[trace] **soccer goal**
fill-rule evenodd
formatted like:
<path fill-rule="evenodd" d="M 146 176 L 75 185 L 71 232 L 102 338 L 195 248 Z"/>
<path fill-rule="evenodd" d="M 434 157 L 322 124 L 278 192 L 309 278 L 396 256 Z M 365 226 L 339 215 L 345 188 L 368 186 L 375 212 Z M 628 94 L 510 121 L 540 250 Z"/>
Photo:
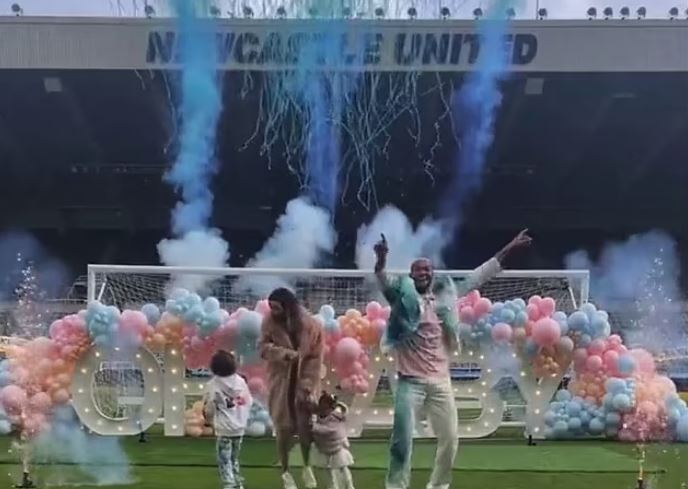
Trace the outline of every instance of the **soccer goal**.
<path fill-rule="evenodd" d="M 90 265 L 88 271 L 88 298 L 123 309 L 138 309 L 148 302 L 162 306 L 173 289 L 180 287 L 196 290 L 202 297 L 213 295 L 230 312 L 240 307 L 253 308 L 257 301 L 264 299 L 273 287 L 289 286 L 309 310 L 316 313 L 322 305 L 331 304 L 339 316 L 352 308 L 364 311 L 367 304 L 372 300 L 384 301 L 371 271 L 330 269 L 265 269 Z M 493 301 L 504 301 L 517 298 L 527 299 L 535 294 L 555 298 L 558 310 L 571 313 L 588 300 L 589 276 L 588 271 L 531 270 L 527 271 L 505 271 L 481 287 L 480 293 Z M 377 351 L 372 354 L 373 361 L 370 370 L 370 392 L 347 400 L 352 408 L 349 420 L 350 436 L 359 436 L 365 428 L 390 428 L 392 417 L 392 402 L 395 379 L 389 370 L 393 365 Z M 481 376 L 480 363 L 482 355 L 468 351 L 467 358 L 457 358 L 453 365 L 453 379 L 457 396 L 459 415 L 473 416 L 484 407 L 484 399 L 476 399 L 475 393 L 462 400 L 461 389 L 471 392 L 469 384 L 481 387 L 475 376 Z M 493 420 L 500 426 L 525 427 L 526 411 L 525 402 L 514 382 L 496 386 L 498 397 L 491 401 L 499 403 L 499 409 L 489 408 L 501 420 Z M 471 424 L 462 421 L 463 437 L 478 437 L 484 422 Z M 466 278 L 472 272 L 463 270 L 437 271 L 458 281 Z M 434 436 L 419 425 L 417 429 L 419 436 Z M 325 385 L 334 386 L 337 381 L 329 375 Z M 390 275 L 407 273 L 400 271 L 391 271 Z"/>

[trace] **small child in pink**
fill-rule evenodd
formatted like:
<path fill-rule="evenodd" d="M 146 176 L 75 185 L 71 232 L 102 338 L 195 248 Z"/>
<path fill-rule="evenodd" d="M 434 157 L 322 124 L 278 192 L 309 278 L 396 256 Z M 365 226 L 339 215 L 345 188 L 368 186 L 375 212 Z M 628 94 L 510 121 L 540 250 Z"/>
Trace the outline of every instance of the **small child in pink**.
<path fill-rule="evenodd" d="M 315 466 L 328 470 L 331 482 L 331 489 L 354 489 L 353 479 L 349 467 L 354 464 L 354 459 L 349 449 L 350 445 L 347 437 L 346 418 L 347 407 L 342 403 L 338 402 L 336 396 L 323 391 L 319 399 L 313 427 L 314 442 L 317 449 Z"/>

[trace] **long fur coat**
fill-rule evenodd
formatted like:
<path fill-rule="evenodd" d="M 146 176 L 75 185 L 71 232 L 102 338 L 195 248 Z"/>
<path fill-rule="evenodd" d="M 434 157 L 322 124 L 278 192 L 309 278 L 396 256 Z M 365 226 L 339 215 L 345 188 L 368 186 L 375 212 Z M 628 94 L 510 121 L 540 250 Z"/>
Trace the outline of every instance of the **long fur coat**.
<path fill-rule="evenodd" d="M 320 380 L 323 361 L 324 347 L 322 328 L 319 322 L 306 311 L 302 309 L 298 355 L 298 367 L 294 373 L 293 364 L 285 358 L 289 350 L 294 350 L 294 346 L 283 324 L 277 322 L 269 315 L 264 318 L 259 346 L 260 355 L 267 363 L 268 387 L 268 407 L 274 425 L 277 430 L 297 430 L 296 416 L 311 416 L 303 412 L 304 406 L 297 406 L 297 399 L 307 391 L 312 397 L 320 393 Z"/>

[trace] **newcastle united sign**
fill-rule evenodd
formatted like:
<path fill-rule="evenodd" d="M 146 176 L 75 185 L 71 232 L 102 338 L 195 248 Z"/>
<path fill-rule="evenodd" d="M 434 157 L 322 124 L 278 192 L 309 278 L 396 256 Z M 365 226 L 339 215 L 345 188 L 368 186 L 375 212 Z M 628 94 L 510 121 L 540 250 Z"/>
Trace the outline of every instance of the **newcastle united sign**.
<path fill-rule="evenodd" d="M 403 71 L 461 71 L 470 69 L 476 62 L 481 53 L 481 37 L 475 32 L 451 29 L 416 31 L 407 28 L 394 30 L 387 27 L 384 31 L 345 31 L 337 32 L 336 28 L 327 32 L 259 29 L 223 31 L 216 34 L 216 58 L 222 70 L 272 70 L 287 69 L 296 65 L 331 70 Z M 165 68 L 180 64 L 180 35 L 172 30 L 152 30 L 148 35 L 146 60 L 150 67 Z M 536 58 L 538 51 L 538 38 L 529 32 L 504 35 L 504 55 L 508 64 L 521 67 L 529 65 Z"/>

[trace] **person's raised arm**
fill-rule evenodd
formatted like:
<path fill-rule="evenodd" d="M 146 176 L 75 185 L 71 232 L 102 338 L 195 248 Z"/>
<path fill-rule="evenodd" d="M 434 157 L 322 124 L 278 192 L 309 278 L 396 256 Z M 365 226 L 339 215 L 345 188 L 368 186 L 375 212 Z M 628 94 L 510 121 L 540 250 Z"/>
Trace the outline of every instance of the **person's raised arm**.
<path fill-rule="evenodd" d="M 266 317 L 263 321 L 261 329 L 261 337 L 259 341 L 259 351 L 261 359 L 271 362 L 281 362 L 288 363 L 298 358 L 298 353 L 294 350 L 276 345 L 273 339 L 268 322 L 269 318 Z"/>
<path fill-rule="evenodd" d="M 375 244 L 374 249 L 376 256 L 376 262 L 374 270 L 378 283 L 386 300 L 391 304 L 395 302 L 398 294 L 398 289 L 396 281 L 390 280 L 386 273 L 387 256 L 389 252 L 388 245 L 384 234 L 381 234 L 381 240 Z"/>
<path fill-rule="evenodd" d="M 521 231 L 521 232 L 489 260 L 474 270 L 464 281 L 457 283 L 457 291 L 459 296 L 464 295 L 471 291 L 479 288 L 485 283 L 501 272 L 503 263 L 512 251 L 530 245 L 533 239 L 528 235 L 528 229 Z"/>

